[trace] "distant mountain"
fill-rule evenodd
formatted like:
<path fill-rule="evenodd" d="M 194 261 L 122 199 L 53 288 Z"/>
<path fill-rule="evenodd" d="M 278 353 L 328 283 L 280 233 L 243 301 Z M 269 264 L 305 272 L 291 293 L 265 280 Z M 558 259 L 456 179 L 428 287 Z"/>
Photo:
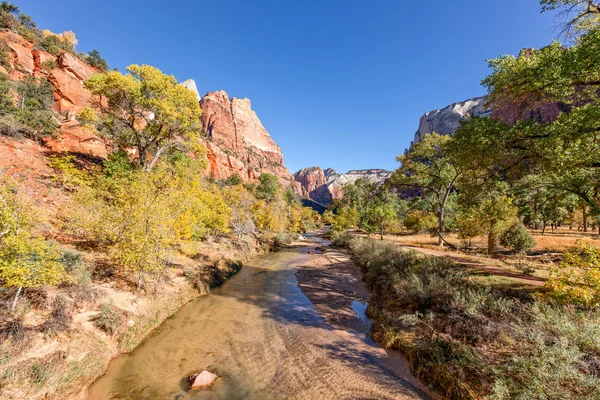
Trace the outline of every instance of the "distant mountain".
<path fill-rule="evenodd" d="M 342 196 L 342 190 L 343 186 L 349 183 L 353 183 L 360 178 L 364 178 L 374 182 L 381 183 L 388 179 L 392 172 L 380 169 L 352 170 L 341 174 L 330 168 L 323 170 L 319 167 L 305 168 L 293 174 L 292 177 L 297 184 L 294 185 L 297 194 L 304 198 L 310 199 L 322 205 L 326 206 L 330 204 L 332 200 Z"/>
<path fill-rule="evenodd" d="M 414 143 L 420 142 L 425 135 L 435 132 L 441 135 L 453 135 L 460 125 L 460 121 L 471 115 L 478 116 L 491 116 L 492 110 L 486 106 L 487 96 L 470 99 L 462 102 L 454 103 L 444 108 L 427 112 L 421 117 L 418 129 L 414 136 Z"/>

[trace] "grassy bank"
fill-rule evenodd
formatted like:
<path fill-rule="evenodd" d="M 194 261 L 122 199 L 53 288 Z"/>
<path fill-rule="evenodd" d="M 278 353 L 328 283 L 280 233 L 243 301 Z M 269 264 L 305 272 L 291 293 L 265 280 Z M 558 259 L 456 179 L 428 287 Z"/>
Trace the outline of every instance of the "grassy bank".
<path fill-rule="evenodd" d="M 117 268 L 108 276 L 99 276 L 98 271 L 106 271 L 106 266 L 88 260 L 85 267 L 92 280 L 86 284 L 85 293 L 79 283 L 72 283 L 58 288 L 25 292 L 23 302 L 25 307 L 18 322 L 4 315 L 2 330 L 3 340 L 0 346 L 0 399 L 21 399 L 84 398 L 86 387 L 103 374 L 112 358 L 135 349 L 151 332 L 186 303 L 209 292 L 211 288 L 219 286 L 237 272 L 247 260 L 267 252 L 269 247 L 260 247 L 253 241 L 240 246 L 228 240 L 223 240 L 219 243 L 205 243 L 201 249 L 196 245 L 172 256 L 169 267 L 143 291 L 136 290 L 134 281 L 129 282 L 126 275 Z M 57 313 L 57 303 L 63 304 L 61 313 Z M 21 331 L 16 336 L 14 329 Z M 48 321 L 54 321 L 51 327 Z"/>
<path fill-rule="evenodd" d="M 371 293 L 368 315 L 374 320 L 373 337 L 387 348 L 399 350 L 405 354 L 415 375 L 447 399 L 600 399 L 600 314 L 596 311 L 582 311 L 568 306 L 555 306 L 540 299 L 538 289 L 496 279 L 492 281 L 471 274 L 467 269 L 438 257 L 425 256 L 412 251 L 406 251 L 395 244 L 367 239 L 338 238 L 335 243 L 348 248 L 357 264 L 363 269 L 365 281 Z"/>

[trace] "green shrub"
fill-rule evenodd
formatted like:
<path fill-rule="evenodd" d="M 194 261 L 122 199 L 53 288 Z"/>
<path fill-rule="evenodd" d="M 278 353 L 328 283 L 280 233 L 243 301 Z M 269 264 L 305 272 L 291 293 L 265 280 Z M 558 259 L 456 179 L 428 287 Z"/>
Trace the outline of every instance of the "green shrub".
<path fill-rule="evenodd" d="M 108 64 L 105 59 L 101 57 L 100 53 L 96 50 L 95 49 L 90 52 L 84 57 L 84 61 L 90 65 L 106 72 L 109 68 Z"/>
<path fill-rule="evenodd" d="M 62 254 L 59 260 L 65 267 L 66 271 L 71 275 L 77 275 L 81 273 L 85 268 L 85 260 L 82 254 L 77 251 L 73 250 L 67 249 Z"/>
<path fill-rule="evenodd" d="M 50 34 L 45 36 L 38 42 L 36 47 L 49 53 L 55 56 L 59 56 L 61 52 L 65 51 L 70 53 L 74 53 L 74 48 L 73 44 L 68 41 L 61 39 L 58 35 Z"/>
<path fill-rule="evenodd" d="M 532 248 L 537 244 L 531 235 L 527 230 L 523 224 L 519 222 L 512 225 L 501 235 L 500 240 L 501 245 L 510 248 L 513 252 L 518 253 L 524 253 Z"/>
<path fill-rule="evenodd" d="M 119 330 L 121 326 L 122 322 L 122 314 L 113 304 L 109 303 L 105 303 L 101 305 L 100 315 L 99 313 L 95 319 L 98 327 L 110 335 L 116 334 Z"/>
<path fill-rule="evenodd" d="M 333 247 L 344 248 L 349 248 L 350 244 L 350 242 L 353 238 L 352 234 L 351 234 L 347 231 L 337 232 L 333 231 L 331 235 L 331 239 Z"/>
<path fill-rule="evenodd" d="M 288 233 L 279 233 L 274 236 L 273 241 L 273 245 L 275 249 L 291 244 L 293 240 L 291 235 Z"/>
<path fill-rule="evenodd" d="M 420 346 L 411 351 L 408 357 L 411 369 L 416 376 L 444 395 L 445 399 L 479 399 L 484 389 L 482 384 L 486 369 L 484 361 L 476 351 L 460 342 L 438 336 L 426 339 Z"/>
<path fill-rule="evenodd" d="M 54 69 L 58 68 L 58 64 L 56 60 L 51 59 L 42 63 L 42 69 L 43 69 L 48 72 L 52 71 Z"/>

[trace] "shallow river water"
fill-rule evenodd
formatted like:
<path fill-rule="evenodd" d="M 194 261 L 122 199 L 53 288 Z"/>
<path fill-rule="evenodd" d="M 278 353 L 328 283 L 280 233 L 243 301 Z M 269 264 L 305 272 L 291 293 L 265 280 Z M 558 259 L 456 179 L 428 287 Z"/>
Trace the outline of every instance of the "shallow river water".
<path fill-rule="evenodd" d="M 346 331 L 333 328 L 318 314 L 310 301 L 299 289 L 295 274 L 296 268 L 308 259 L 307 248 L 293 248 L 269 254 L 245 266 L 236 276 L 209 294 L 187 304 L 163 324 L 132 353 L 114 359 L 105 374 L 89 388 L 88 395 L 89 400 L 122 399 L 383 399 L 428 398 L 426 390 L 408 372 L 404 360 L 396 354 L 385 351 L 368 339 L 368 331 Z M 220 376 L 210 389 L 187 391 L 186 377 L 204 368 Z M 308 237 L 316 245 L 323 244 L 322 238 Z"/>

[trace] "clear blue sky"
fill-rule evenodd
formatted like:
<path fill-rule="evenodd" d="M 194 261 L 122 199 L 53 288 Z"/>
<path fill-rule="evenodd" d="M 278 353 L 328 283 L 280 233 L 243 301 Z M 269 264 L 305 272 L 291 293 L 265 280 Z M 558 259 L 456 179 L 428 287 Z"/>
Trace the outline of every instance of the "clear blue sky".
<path fill-rule="evenodd" d="M 39 26 L 57 32 L 73 29 L 79 40 L 78 51 L 99 50 L 112 67 L 122 69 L 129 64 L 151 64 L 181 81 L 193 77 L 201 94 L 223 88 L 233 97 L 248 97 L 262 122 L 283 151 L 285 163 L 292 172 L 310 166 L 331 167 L 341 172 L 351 169 L 378 168 L 395 169 L 397 165 L 395 159 L 409 144 L 424 112 L 486 93 L 479 83 L 488 73 L 486 59 L 509 53 L 517 53 L 522 47 L 542 47 L 555 37 L 553 14 L 540 14 L 538 0 L 462 0 L 400 1 L 325 0 L 185 1 L 119 0 L 90 1 L 74 0 L 12 0 L 23 12 L 32 16 Z"/>

